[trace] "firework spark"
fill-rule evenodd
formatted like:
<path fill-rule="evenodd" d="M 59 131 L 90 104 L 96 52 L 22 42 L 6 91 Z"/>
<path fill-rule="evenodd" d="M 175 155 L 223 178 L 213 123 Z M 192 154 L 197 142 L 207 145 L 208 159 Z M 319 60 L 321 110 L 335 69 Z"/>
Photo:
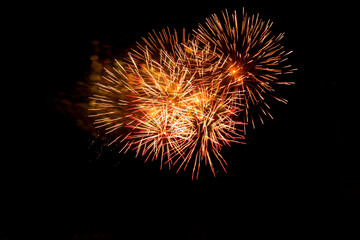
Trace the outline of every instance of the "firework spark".
<path fill-rule="evenodd" d="M 186 46 L 190 41 L 190 34 L 186 33 L 185 29 L 182 30 L 182 34 L 180 36 L 176 30 L 176 29 L 171 30 L 168 28 L 166 28 L 157 33 L 154 29 L 152 33 L 148 33 L 148 37 L 143 37 L 142 42 L 138 42 L 136 47 L 132 51 L 132 57 L 140 61 L 144 61 L 144 56 L 150 54 L 152 59 L 160 61 L 161 57 L 161 53 L 164 51 L 173 58 L 178 58 L 179 50 L 179 46 Z"/>

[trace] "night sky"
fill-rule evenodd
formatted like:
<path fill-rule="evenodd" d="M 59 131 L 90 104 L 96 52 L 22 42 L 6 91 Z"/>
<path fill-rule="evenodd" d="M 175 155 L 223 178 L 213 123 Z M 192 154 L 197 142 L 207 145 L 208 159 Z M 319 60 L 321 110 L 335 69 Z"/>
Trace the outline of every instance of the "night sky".
<path fill-rule="evenodd" d="M 26 129 L 10 140 L 9 154 L 4 154 L 1 178 L 0 239 L 86 239 L 270 239 L 359 239 L 360 175 L 356 156 L 350 153 L 356 146 L 352 139 L 355 113 L 350 94 L 347 90 L 352 80 L 347 74 L 351 67 L 345 55 L 355 41 L 349 24 L 354 18 L 350 12 L 353 7 L 342 2 L 342 6 L 317 3 L 313 1 L 182 1 L 149 2 L 133 1 L 127 3 L 99 1 L 75 5 L 58 3 L 40 6 L 44 9 L 29 13 L 31 22 L 27 23 L 31 43 L 23 40 L 22 45 L 31 50 L 31 60 L 37 64 L 28 80 L 35 85 L 29 90 L 36 101 L 23 100 L 29 120 L 20 122 Z M 90 56 L 94 53 L 93 40 L 109 47 L 114 54 L 123 54 L 133 44 L 153 29 L 160 30 L 165 27 L 192 30 L 213 13 L 220 14 L 224 9 L 241 11 L 243 6 L 249 14 L 259 14 L 264 20 L 272 19 L 274 33 L 285 32 L 285 38 L 281 41 L 287 50 L 293 50 L 288 62 L 299 70 L 283 79 L 297 82 L 292 86 L 280 88 L 279 95 L 288 99 L 288 104 L 275 103 L 271 106 L 274 120 L 266 119 L 265 124 L 249 130 L 246 145 L 235 144 L 224 148 L 223 154 L 229 164 L 227 175 L 220 170 L 216 178 L 212 177 L 209 169 L 205 167 L 200 171 L 200 180 L 191 181 L 191 171 L 175 173 L 175 169 L 159 171 L 159 161 L 144 163 L 142 158 L 134 158 L 133 154 L 118 154 L 116 149 L 108 147 L 79 126 L 73 116 L 64 111 L 58 99 L 74 99 L 75 88 L 89 70 Z M 15 107 L 20 112 L 22 104 Z"/>

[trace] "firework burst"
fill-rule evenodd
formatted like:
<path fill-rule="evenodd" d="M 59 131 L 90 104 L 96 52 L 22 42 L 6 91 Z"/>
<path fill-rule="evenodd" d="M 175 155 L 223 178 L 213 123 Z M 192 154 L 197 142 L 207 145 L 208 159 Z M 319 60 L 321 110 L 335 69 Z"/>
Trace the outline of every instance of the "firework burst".
<path fill-rule="evenodd" d="M 207 21 L 205 26 L 200 25 L 191 38 L 184 29 L 181 36 L 167 28 L 158 33 L 153 32 L 133 49 L 128 54 L 122 61 L 116 61 L 116 65 L 111 69 L 106 69 L 102 80 L 96 83 L 98 90 L 91 99 L 91 115 L 97 128 L 102 129 L 111 144 L 119 144 L 120 152 L 135 151 L 137 155 L 153 160 L 160 159 L 160 169 L 165 165 L 169 168 L 176 166 L 177 172 L 190 166 L 192 170 L 192 178 L 198 178 L 200 166 L 207 165 L 215 177 L 217 165 L 226 172 L 227 164 L 220 151 L 225 145 L 229 146 L 233 143 L 242 143 L 244 139 L 245 126 L 253 116 L 248 112 L 257 106 L 264 115 L 270 115 L 269 106 L 264 102 L 267 95 L 273 96 L 273 84 L 292 84 L 278 80 L 277 75 L 294 71 L 290 65 L 283 65 L 289 52 L 283 51 L 279 42 L 284 35 L 271 36 L 271 23 L 262 21 L 258 16 L 248 17 L 244 11 L 242 20 L 238 21 L 236 12 L 230 16 L 226 10 L 221 20 L 214 14 Z M 274 96 L 279 101 L 286 102 L 286 100 Z"/>
<path fill-rule="evenodd" d="M 159 62 L 151 58 L 149 51 L 145 51 L 141 61 L 129 54 L 126 65 L 117 61 L 117 66 L 107 72 L 102 83 L 96 83 L 103 94 L 92 97 L 94 107 L 89 110 L 95 113 L 90 116 L 96 118 L 95 123 L 97 127 L 105 130 L 105 134 L 113 138 L 110 144 L 117 143 L 123 145 L 120 150 L 125 152 L 130 149 L 136 151 L 136 156 L 142 155 L 153 160 L 160 159 L 160 168 L 166 163 L 169 168 L 179 162 L 178 171 L 182 168 L 186 169 L 189 163 L 194 159 L 192 176 L 198 175 L 201 163 L 208 164 L 215 176 L 213 156 L 225 171 L 226 162 L 220 154 L 221 147 L 245 138 L 237 126 L 243 123 L 235 120 L 238 113 L 234 94 L 229 94 L 227 87 L 218 80 L 210 82 L 207 78 L 217 69 L 216 67 L 203 69 L 201 63 L 213 54 L 194 51 L 180 51 L 180 46 L 177 45 L 179 58 L 175 61 L 166 51 L 161 51 Z M 202 51 L 208 51 L 207 47 Z"/>
<path fill-rule="evenodd" d="M 248 16 L 243 9 L 242 16 L 239 20 L 236 11 L 230 16 L 228 11 L 224 11 L 220 18 L 215 14 L 206 19 L 205 25 L 200 24 L 197 30 L 195 30 L 195 37 L 206 46 L 212 44 L 220 56 L 227 56 L 227 61 L 223 69 L 223 71 L 228 73 L 228 84 L 233 85 L 233 90 L 239 93 L 239 98 L 245 106 L 245 122 L 250 122 L 254 125 L 253 116 L 258 116 L 261 122 L 263 122 L 263 116 L 267 115 L 271 117 L 269 105 L 264 101 L 269 95 L 277 100 L 286 103 L 286 100 L 273 94 L 275 84 L 284 84 L 289 85 L 294 83 L 292 82 L 279 81 L 278 75 L 292 73 L 295 69 L 285 63 L 291 51 L 286 52 L 280 42 L 284 35 L 283 33 L 276 36 L 271 33 L 272 22 L 269 21 L 265 22 L 257 15 Z"/>

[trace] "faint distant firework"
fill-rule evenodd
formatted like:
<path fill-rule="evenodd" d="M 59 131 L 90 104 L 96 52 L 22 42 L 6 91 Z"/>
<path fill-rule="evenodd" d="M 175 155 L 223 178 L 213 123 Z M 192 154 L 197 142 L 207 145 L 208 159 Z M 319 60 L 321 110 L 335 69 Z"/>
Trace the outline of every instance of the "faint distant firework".
<path fill-rule="evenodd" d="M 271 36 L 271 23 L 262 21 L 257 17 L 249 17 L 243 12 L 243 19 L 239 22 L 235 11 L 231 18 L 225 10 L 222 21 L 214 14 L 206 22 L 205 26 L 199 25 L 192 35 L 186 34 L 184 30 L 180 36 L 175 30 L 171 31 L 167 28 L 158 33 L 153 32 L 133 49 L 128 54 L 123 60 L 117 60 L 113 69 L 107 69 L 102 79 L 96 83 L 98 89 L 91 98 L 90 116 L 95 118 L 94 123 L 97 128 L 101 129 L 109 139 L 110 144 L 118 144 L 120 152 L 135 151 L 137 156 L 144 156 L 146 160 L 160 160 L 160 168 L 177 166 L 177 172 L 181 169 L 187 169 L 190 164 L 192 171 L 192 178 L 198 179 L 201 165 L 209 166 L 214 176 L 218 167 L 226 171 L 227 163 L 220 152 L 224 145 L 230 146 L 232 142 L 243 143 L 245 139 L 245 128 L 252 116 L 249 111 L 257 106 L 264 115 L 270 115 L 268 106 L 265 102 L 265 96 L 270 95 L 283 102 L 287 101 L 273 95 L 273 84 L 290 84 L 292 83 L 279 81 L 277 75 L 294 71 L 290 65 L 283 65 L 289 52 L 283 51 L 279 42 L 283 35 Z"/>

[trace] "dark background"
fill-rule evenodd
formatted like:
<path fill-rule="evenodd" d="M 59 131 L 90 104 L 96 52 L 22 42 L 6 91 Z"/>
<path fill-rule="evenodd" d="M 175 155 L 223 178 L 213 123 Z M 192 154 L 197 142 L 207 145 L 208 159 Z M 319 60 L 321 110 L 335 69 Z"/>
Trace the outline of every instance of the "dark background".
<path fill-rule="evenodd" d="M 355 51 L 353 6 L 342 3 L 303 1 L 212 1 L 122 2 L 96 1 L 92 3 L 75 4 L 55 3 L 34 5 L 35 11 L 29 11 L 24 19 L 26 31 L 17 40 L 30 51 L 27 61 L 35 63 L 25 88 L 31 97 L 22 99 L 15 112 L 21 108 L 26 117 L 16 118 L 15 130 L 3 157 L 1 172 L 0 239 L 140 239 L 144 238 L 169 239 L 359 239 L 360 175 L 356 157 L 351 149 L 356 149 L 354 127 L 355 111 L 351 91 L 353 78 L 348 75 L 352 68 L 348 54 Z M 213 13 L 220 14 L 224 9 L 241 11 L 243 6 L 249 14 L 259 13 L 262 18 L 273 20 L 273 33 L 286 32 L 282 42 L 288 50 L 294 50 L 288 62 L 299 70 L 285 79 L 295 81 L 296 85 L 280 89 L 279 94 L 289 100 L 288 105 L 276 103 L 271 107 L 275 120 L 268 119 L 254 130 L 249 130 L 246 145 L 235 145 L 222 152 L 229 164 L 227 175 L 220 171 L 214 179 L 205 166 L 201 171 L 199 180 L 191 181 L 191 172 L 160 171 L 158 162 L 146 163 L 130 154 L 118 154 L 116 149 L 107 147 L 76 124 L 76 119 L 60 110 L 58 99 L 62 93 L 74 92 L 77 82 L 82 80 L 88 70 L 95 40 L 121 53 L 152 29 L 159 30 L 166 27 L 191 30 Z"/>

